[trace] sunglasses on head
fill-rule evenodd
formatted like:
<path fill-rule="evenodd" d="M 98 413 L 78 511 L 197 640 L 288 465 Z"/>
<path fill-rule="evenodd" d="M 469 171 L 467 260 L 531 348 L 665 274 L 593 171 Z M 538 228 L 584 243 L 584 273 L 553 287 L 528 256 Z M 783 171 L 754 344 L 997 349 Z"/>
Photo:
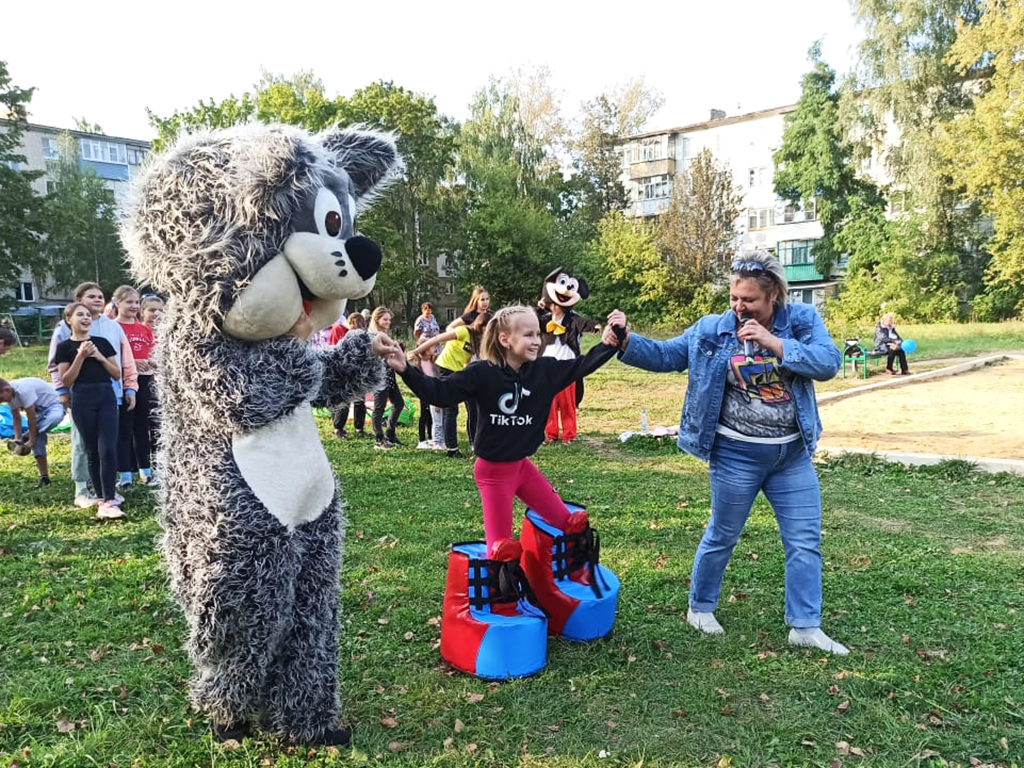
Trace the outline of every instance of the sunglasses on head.
<path fill-rule="evenodd" d="M 737 259 L 732 262 L 731 267 L 732 272 L 739 273 L 753 273 L 765 271 L 764 265 L 760 262 L 749 260 Z"/>

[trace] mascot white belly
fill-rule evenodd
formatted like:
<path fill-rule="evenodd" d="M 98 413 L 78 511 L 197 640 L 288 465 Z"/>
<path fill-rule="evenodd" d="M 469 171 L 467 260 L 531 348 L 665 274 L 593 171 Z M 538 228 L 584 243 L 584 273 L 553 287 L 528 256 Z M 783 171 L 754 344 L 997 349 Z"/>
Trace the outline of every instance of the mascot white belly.
<path fill-rule="evenodd" d="M 290 414 L 266 426 L 247 433 L 233 435 L 232 453 L 240 472 L 255 494 L 271 514 L 289 530 L 316 518 L 331 502 L 335 489 L 334 475 L 322 446 L 310 403 L 303 403 Z"/>

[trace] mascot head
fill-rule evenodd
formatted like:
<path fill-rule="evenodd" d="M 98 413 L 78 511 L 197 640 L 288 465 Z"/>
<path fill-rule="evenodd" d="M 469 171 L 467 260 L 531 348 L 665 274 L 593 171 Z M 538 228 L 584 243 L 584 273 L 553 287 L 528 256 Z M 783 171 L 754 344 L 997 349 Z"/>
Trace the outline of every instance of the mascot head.
<path fill-rule="evenodd" d="M 543 288 L 543 298 L 546 302 L 555 304 L 565 309 L 571 308 L 581 300 L 588 297 L 589 291 L 586 281 L 580 277 L 573 277 L 559 267 L 545 277 Z"/>
<path fill-rule="evenodd" d="M 316 135 L 288 125 L 251 125 L 190 135 L 152 160 L 136 183 L 122 232 L 134 276 L 170 298 L 178 317 L 197 323 L 203 335 L 223 334 L 246 341 L 260 341 L 285 334 L 306 314 L 315 330 L 325 327 L 341 314 L 347 300 L 363 297 L 373 289 L 382 254 L 376 242 L 355 233 L 355 217 L 402 168 L 392 135 L 367 131 L 331 129 Z"/>

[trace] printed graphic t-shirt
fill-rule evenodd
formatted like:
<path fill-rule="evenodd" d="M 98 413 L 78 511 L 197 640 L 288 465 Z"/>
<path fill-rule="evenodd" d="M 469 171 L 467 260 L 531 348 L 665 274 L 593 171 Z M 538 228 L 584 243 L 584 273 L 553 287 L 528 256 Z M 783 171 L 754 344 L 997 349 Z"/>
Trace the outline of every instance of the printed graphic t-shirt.
<path fill-rule="evenodd" d="M 736 349 L 730 359 L 723 402 L 716 432 L 742 441 L 768 443 L 784 443 L 799 439 L 800 434 L 796 419 L 796 408 L 791 389 L 793 375 L 780 366 L 778 358 L 771 352 L 755 344 L 753 359 L 749 361 L 741 348 Z"/>

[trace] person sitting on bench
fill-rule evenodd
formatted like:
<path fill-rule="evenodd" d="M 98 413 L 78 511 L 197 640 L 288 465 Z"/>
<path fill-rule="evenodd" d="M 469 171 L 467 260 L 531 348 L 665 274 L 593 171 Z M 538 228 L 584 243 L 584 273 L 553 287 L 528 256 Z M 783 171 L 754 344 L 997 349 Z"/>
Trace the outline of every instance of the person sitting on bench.
<path fill-rule="evenodd" d="M 874 353 L 887 355 L 886 372 L 890 375 L 894 375 L 894 362 L 898 357 L 902 376 L 909 373 L 906 354 L 902 347 L 902 338 L 896 330 L 894 324 L 894 313 L 888 312 L 883 315 L 876 327 L 874 339 Z"/>

